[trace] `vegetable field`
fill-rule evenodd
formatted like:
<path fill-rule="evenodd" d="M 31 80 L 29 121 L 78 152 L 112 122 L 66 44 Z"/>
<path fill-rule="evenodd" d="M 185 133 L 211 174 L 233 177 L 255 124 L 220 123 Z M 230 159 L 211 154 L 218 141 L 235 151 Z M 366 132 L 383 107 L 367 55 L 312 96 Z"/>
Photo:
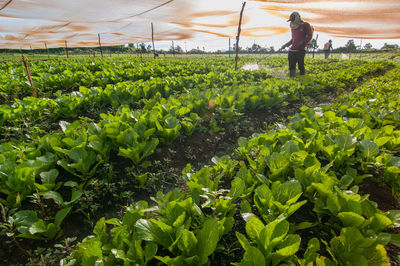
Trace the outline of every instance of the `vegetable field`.
<path fill-rule="evenodd" d="M 287 78 L 287 59 L 282 57 L 258 57 L 242 57 L 240 70 L 235 71 L 233 58 L 145 59 L 124 57 L 108 59 L 100 58 L 81 58 L 30 62 L 32 77 L 38 97 L 34 97 L 23 64 L 18 62 L 1 64 L 0 69 L 0 204 L 1 209 L 0 262 L 6 265 L 348 265 L 399 265 L 400 234 L 400 68 L 399 61 L 375 58 L 370 60 L 306 59 L 306 76 Z M 257 64 L 257 70 L 245 70 L 248 64 Z"/>

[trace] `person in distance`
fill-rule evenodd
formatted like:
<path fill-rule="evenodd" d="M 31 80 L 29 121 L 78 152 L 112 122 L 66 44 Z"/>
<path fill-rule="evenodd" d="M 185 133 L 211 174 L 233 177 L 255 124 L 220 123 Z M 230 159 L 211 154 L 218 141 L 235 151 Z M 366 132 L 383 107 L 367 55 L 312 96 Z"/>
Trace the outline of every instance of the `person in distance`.
<path fill-rule="evenodd" d="M 288 55 L 289 65 L 289 77 L 296 77 L 296 66 L 297 64 L 300 71 L 300 75 L 305 75 L 304 57 L 306 52 L 305 48 L 312 38 L 313 32 L 310 24 L 301 20 L 300 14 L 297 12 L 293 12 L 290 16 L 288 23 L 290 20 L 290 24 L 292 39 L 280 47 L 283 51 L 286 47 L 290 47 Z"/>
<path fill-rule="evenodd" d="M 324 48 L 323 50 L 325 57 L 325 59 L 328 59 L 330 53 L 333 48 L 332 45 L 332 40 L 329 40 L 328 42 L 324 44 Z"/>

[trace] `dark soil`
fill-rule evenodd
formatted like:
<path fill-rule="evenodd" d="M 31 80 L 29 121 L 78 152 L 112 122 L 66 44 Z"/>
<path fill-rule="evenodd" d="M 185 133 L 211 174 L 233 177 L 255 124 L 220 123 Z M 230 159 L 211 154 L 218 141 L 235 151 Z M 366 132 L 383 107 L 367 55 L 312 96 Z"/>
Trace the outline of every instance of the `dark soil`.
<path fill-rule="evenodd" d="M 377 203 L 379 209 L 385 212 L 391 210 L 399 210 L 400 206 L 399 201 L 393 196 L 392 192 L 392 188 L 388 185 L 384 183 L 379 183 L 375 182 L 370 179 L 366 179 L 359 185 L 360 189 L 360 192 L 364 194 L 370 194 L 369 199 Z M 400 265 L 400 262 L 398 257 L 400 254 L 400 248 L 392 244 L 388 244 L 386 247 L 387 253 L 390 258 L 392 265 Z M 389 230 L 388 229 L 388 233 L 396 234 L 400 234 L 400 227 L 396 227 Z"/>
<path fill-rule="evenodd" d="M 371 179 L 364 179 L 362 183 L 359 185 L 361 193 L 366 194 L 370 194 L 369 199 L 377 203 L 379 209 L 383 211 L 396 210 L 400 210 L 400 205 L 397 199 L 393 196 L 392 192 L 392 188 L 386 184 L 373 182 Z"/>

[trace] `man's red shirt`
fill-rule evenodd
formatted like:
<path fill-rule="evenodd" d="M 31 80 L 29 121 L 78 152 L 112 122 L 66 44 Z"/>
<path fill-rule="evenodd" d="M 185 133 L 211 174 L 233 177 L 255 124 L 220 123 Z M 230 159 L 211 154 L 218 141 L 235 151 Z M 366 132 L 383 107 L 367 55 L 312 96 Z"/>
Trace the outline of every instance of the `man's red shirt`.
<path fill-rule="evenodd" d="M 292 39 L 290 50 L 297 51 L 304 50 L 307 44 L 311 39 L 313 34 L 312 31 L 311 27 L 309 23 L 305 22 L 295 29 L 291 29 Z"/>

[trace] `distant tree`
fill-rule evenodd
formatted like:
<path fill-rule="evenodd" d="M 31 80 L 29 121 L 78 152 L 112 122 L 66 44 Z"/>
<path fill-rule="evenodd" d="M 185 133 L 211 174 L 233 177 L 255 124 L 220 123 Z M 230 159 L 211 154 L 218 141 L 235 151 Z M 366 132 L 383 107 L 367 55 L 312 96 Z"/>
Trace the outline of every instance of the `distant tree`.
<path fill-rule="evenodd" d="M 181 46 L 177 45 L 177 47 L 175 49 L 176 52 L 180 54 L 183 53 L 183 48 L 182 50 Z"/>
<path fill-rule="evenodd" d="M 134 45 L 133 43 L 129 43 L 128 46 L 129 47 L 131 48 L 135 46 Z"/>
<path fill-rule="evenodd" d="M 371 43 L 367 43 L 364 45 L 364 49 L 372 49 L 373 47 Z"/>
<path fill-rule="evenodd" d="M 258 53 L 261 52 L 262 47 L 259 45 L 255 43 L 254 43 L 250 49 L 250 52 L 254 53 Z"/>
<path fill-rule="evenodd" d="M 354 42 L 354 40 L 350 40 L 346 43 L 345 47 L 348 53 L 349 52 L 353 52 L 357 51 L 357 47 Z"/>
<path fill-rule="evenodd" d="M 236 43 L 234 43 L 233 46 L 232 50 L 235 51 L 236 51 Z M 240 51 L 242 51 L 242 47 L 239 46 L 238 49 Z"/>
<path fill-rule="evenodd" d="M 382 46 L 381 50 L 390 50 L 399 49 L 399 45 L 397 44 L 391 44 L 385 43 L 383 47 Z"/>
<path fill-rule="evenodd" d="M 141 43 L 139 46 L 139 48 L 143 54 L 144 53 L 146 52 L 146 47 L 144 43 Z"/>
<path fill-rule="evenodd" d="M 170 53 L 176 53 L 180 54 L 184 52 L 183 51 L 182 47 L 178 45 L 175 47 L 174 47 L 171 45 L 169 50 L 167 51 Z"/>
<path fill-rule="evenodd" d="M 193 49 L 189 51 L 189 53 L 194 54 L 201 54 L 205 53 L 205 52 L 199 49 Z"/>
<path fill-rule="evenodd" d="M 270 46 L 269 48 L 269 52 L 275 52 L 275 50 L 273 46 Z"/>

